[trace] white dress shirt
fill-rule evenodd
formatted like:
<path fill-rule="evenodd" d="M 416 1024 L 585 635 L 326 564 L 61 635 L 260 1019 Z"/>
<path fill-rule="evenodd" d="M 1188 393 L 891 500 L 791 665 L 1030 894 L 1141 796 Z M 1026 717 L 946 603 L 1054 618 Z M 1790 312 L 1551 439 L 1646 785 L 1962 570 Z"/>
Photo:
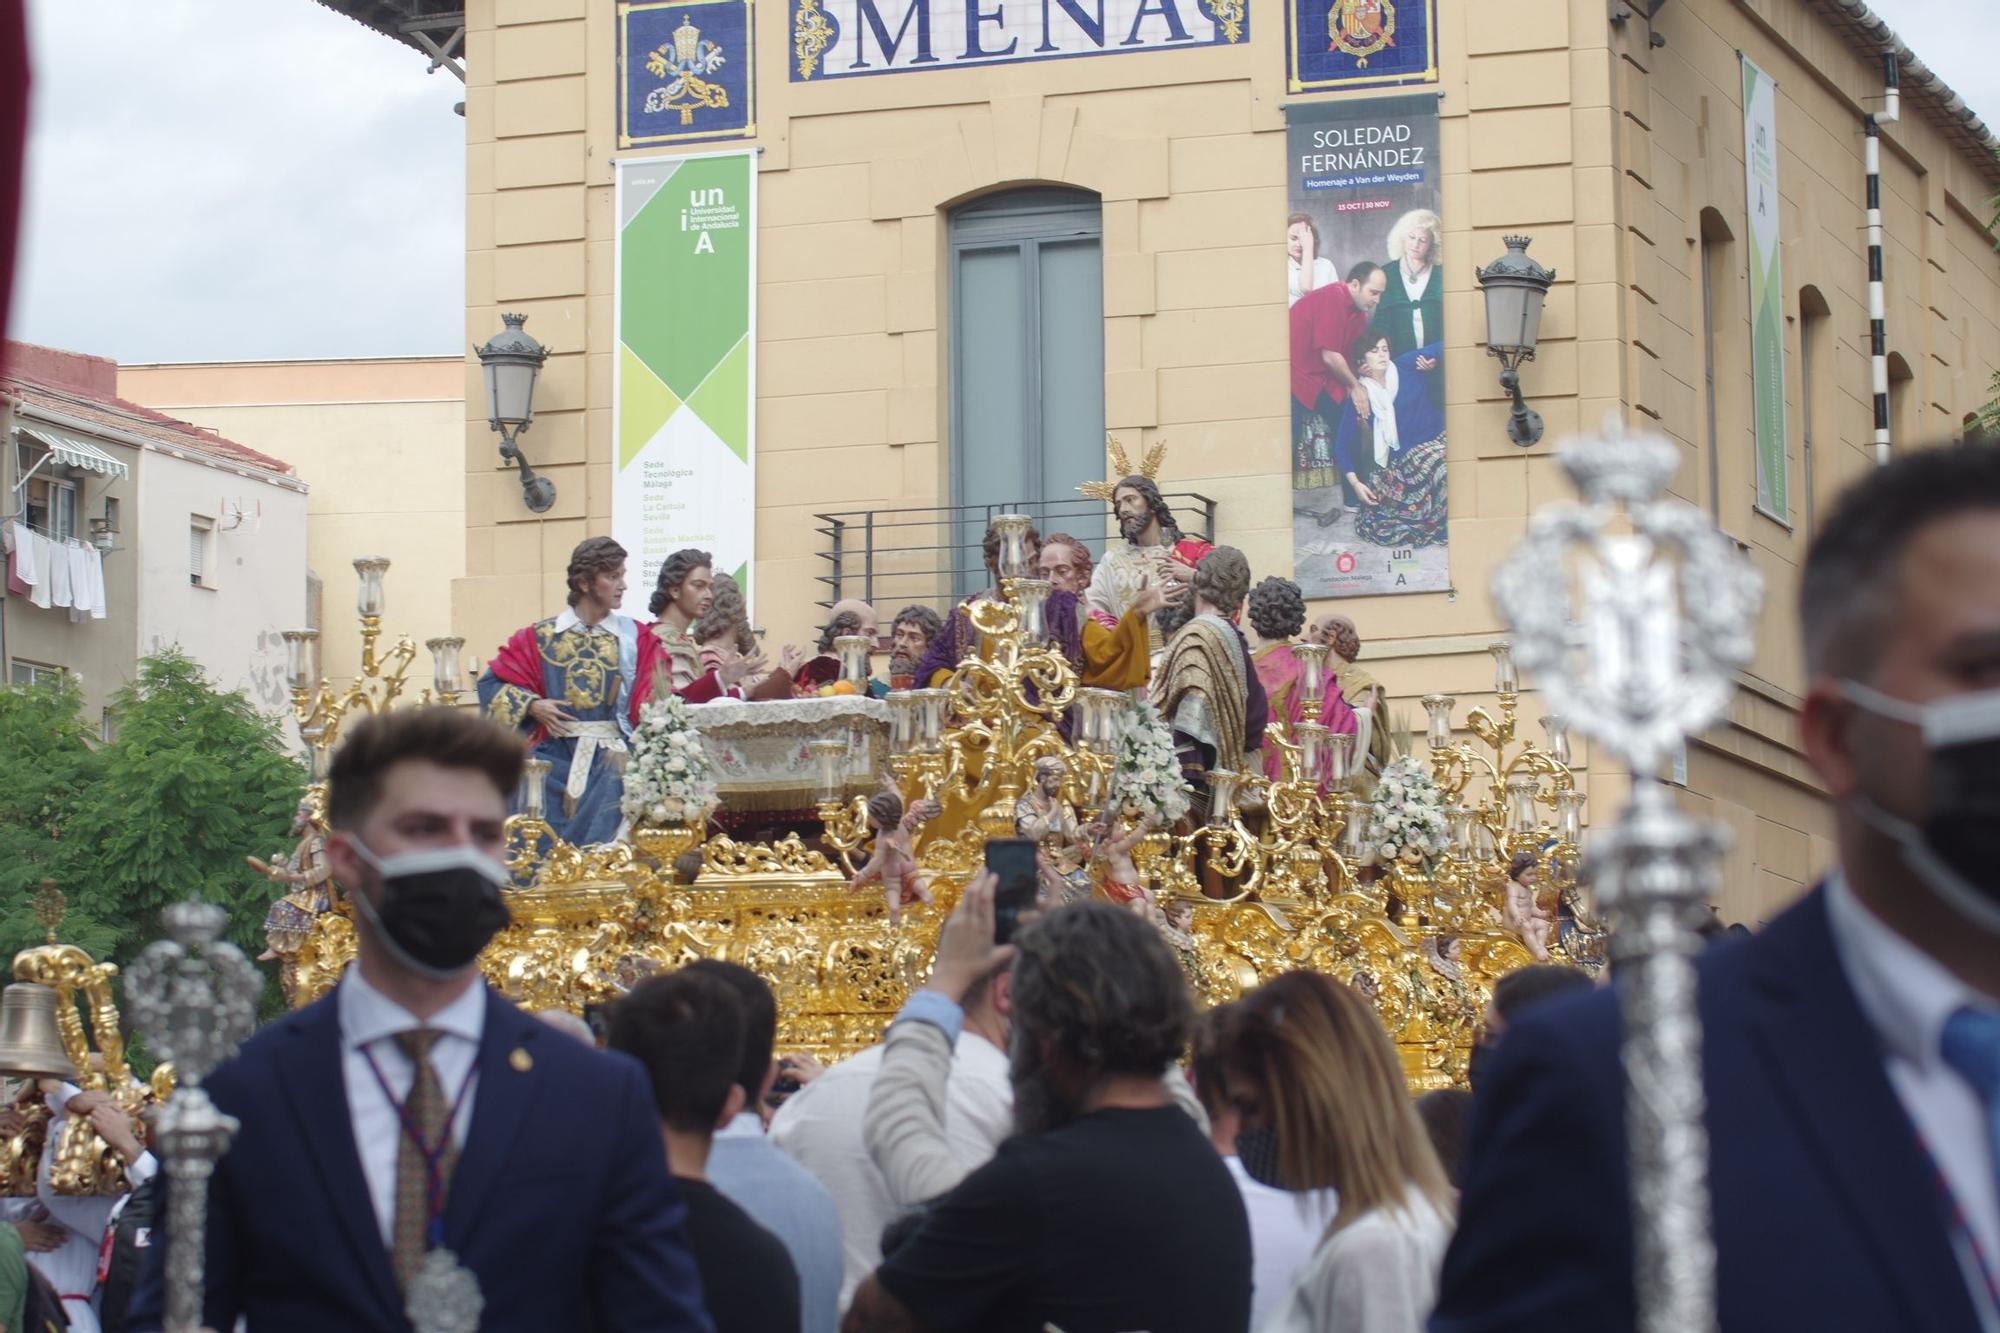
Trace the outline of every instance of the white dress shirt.
<path fill-rule="evenodd" d="M 1425 1196 L 1411 1186 L 1401 1207 L 1377 1207 L 1321 1241 L 1310 1263 L 1260 1324 L 1254 1326 L 1255 1333 L 1325 1333 L 1326 1329 L 1362 1333 L 1422 1333 L 1435 1301 L 1438 1277 L 1453 1225 Z"/>
<path fill-rule="evenodd" d="M 367 1187 L 385 1247 L 393 1243 L 396 1165 L 403 1134 L 396 1104 L 388 1100 L 370 1067 L 369 1055 L 397 1102 L 408 1100 L 416 1067 L 392 1038 L 398 1033 L 426 1026 L 443 1032 L 429 1053 L 448 1106 L 460 1102 L 452 1127 L 455 1142 L 462 1150 L 478 1089 L 467 1087 L 483 1032 L 487 989 L 476 978 L 463 994 L 427 1022 L 421 1021 L 365 982 L 358 966 L 348 967 L 337 988 L 337 1015 L 348 1110 Z"/>
<path fill-rule="evenodd" d="M 864 1138 L 864 1121 L 884 1048 L 878 1044 L 837 1063 L 786 1101 L 771 1122 L 769 1141 L 816 1176 L 832 1196 L 840 1214 L 843 1255 L 840 1307 L 844 1310 L 861 1281 L 881 1263 L 881 1231 L 898 1211 L 884 1176 L 871 1157 Z M 963 1033 L 954 1048 L 946 1091 L 944 1135 L 952 1159 L 966 1175 L 990 1159 L 1012 1130 L 1012 1092 L 1007 1073 L 1007 1057 L 993 1043 L 975 1033 Z"/>
<path fill-rule="evenodd" d="M 1837 870 L 1827 881 L 1826 905 L 1835 951 L 1863 1011 L 1882 1044 L 1888 1078 L 1950 1189 L 1987 1262 L 2000 1264 L 2000 1207 L 1992 1145 L 1984 1105 L 1970 1084 L 1943 1059 L 1940 1042 L 1946 1020 L 1961 1006 L 1993 1010 L 2000 1002 L 1971 988 L 1872 914 Z M 1995 1310 L 1977 1260 L 1958 1234 L 1952 1241 L 1987 1333 L 2000 1332 L 2000 1311 Z"/>
<path fill-rule="evenodd" d="M 1333 1188 L 1295 1193 L 1263 1184 L 1251 1178 L 1238 1156 L 1231 1154 L 1223 1158 L 1241 1193 L 1249 1223 L 1253 1266 L 1253 1285 L 1250 1330 L 1258 1330 L 1272 1310 L 1286 1296 L 1315 1253 L 1319 1243 L 1338 1212 L 1338 1194 Z"/>
<path fill-rule="evenodd" d="M 61 1300 L 72 1333 L 98 1333 L 99 1323 L 92 1301 L 96 1293 L 97 1269 L 103 1237 L 116 1207 L 130 1196 L 69 1196 L 56 1194 L 50 1187 L 49 1174 L 62 1135 L 68 1123 L 66 1103 L 79 1089 L 66 1083 L 60 1090 L 45 1097 L 52 1114 L 47 1130 L 37 1181 L 37 1199 L 52 1221 L 64 1228 L 63 1240 L 53 1251 L 27 1253 L 26 1258 L 52 1284 Z M 157 1162 L 147 1151 L 127 1167 L 126 1177 L 135 1189 L 157 1173 Z"/>

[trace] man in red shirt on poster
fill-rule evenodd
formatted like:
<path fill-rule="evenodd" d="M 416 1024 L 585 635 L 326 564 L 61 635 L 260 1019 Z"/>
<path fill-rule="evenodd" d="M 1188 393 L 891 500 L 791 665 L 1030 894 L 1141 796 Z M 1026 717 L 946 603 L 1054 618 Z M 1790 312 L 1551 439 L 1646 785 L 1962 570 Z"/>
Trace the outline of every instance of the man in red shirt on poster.
<path fill-rule="evenodd" d="M 1290 307 L 1291 380 L 1293 403 L 1293 443 L 1304 468 L 1331 466 L 1325 447 L 1341 409 L 1352 395 L 1363 422 L 1369 415 L 1367 396 L 1359 391 L 1354 349 L 1386 289 L 1387 276 L 1377 264 L 1363 260 L 1349 269 L 1345 281 L 1310 290 Z M 1320 448 L 1308 449 L 1309 438 L 1322 442 Z"/>

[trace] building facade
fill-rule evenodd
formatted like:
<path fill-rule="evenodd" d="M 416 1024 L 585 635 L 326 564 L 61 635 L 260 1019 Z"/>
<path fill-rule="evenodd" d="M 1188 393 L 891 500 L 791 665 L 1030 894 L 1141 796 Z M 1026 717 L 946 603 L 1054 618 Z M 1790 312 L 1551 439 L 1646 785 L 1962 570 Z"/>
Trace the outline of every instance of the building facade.
<path fill-rule="evenodd" d="M 1536 506 L 1568 496 L 1552 447 L 1610 415 L 1672 437 L 1686 452 L 1675 492 L 1711 514 L 1765 574 L 1770 593 L 1759 650 L 1727 722 L 1693 744 L 1675 774 L 1690 803 L 1732 828 L 1723 916 L 1764 920 L 1830 860 L 1830 818 L 1799 753 L 1794 716 L 1804 685 L 1790 598 L 1811 531 L 1832 496 L 1875 461 L 1874 374 L 1883 372 L 1892 448 L 1951 438 L 2000 365 L 2000 266 L 1983 223 L 2000 175 L 1989 132 L 1856 0 L 1508 0 L 1316 0 L 1291 6 L 1162 0 L 1095 6 L 819 0 L 674 9 L 679 23 L 649 58 L 632 25 L 653 7 L 572 0 L 470 0 L 465 7 L 468 341 L 483 342 L 512 311 L 549 347 L 526 451 L 559 491 L 549 512 L 531 513 L 476 412 L 466 422 L 465 574 L 453 591 L 454 626 L 475 650 L 560 605 L 562 563 L 574 542 L 615 523 L 625 325 L 617 162 L 754 147 L 754 562 L 757 616 L 777 640 L 806 638 L 834 588 L 898 603 L 907 589 L 942 599 L 964 580 L 854 586 L 860 544 L 887 574 L 951 564 L 883 549 L 876 537 L 901 525 L 906 545 L 961 550 L 990 503 L 1052 502 L 1076 475 L 1101 475 L 1100 428 L 1132 451 L 1168 444 L 1161 479 L 1267 574 L 1300 566 L 1286 292 L 1277 279 L 1299 169 L 1286 124 L 1387 94 L 1433 98 L 1449 541 L 1429 592 L 1346 598 L 1371 660 L 1414 726 L 1417 696 L 1443 690 L 1475 704 L 1491 689 L 1484 647 L 1502 634 L 1485 582 Z M 1519 232 L 1556 276 L 1523 385 L 1547 432 L 1532 448 L 1512 444 L 1473 272 Z M 1868 241 L 1870 118 L 1888 111 L 1883 52 L 1899 54 L 1901 117 L 1879 126 L 1884 358 L 1873 356 Z M 729 111 L 686 110 L 686 123 L 734 126 L 746 139 L 634 133 L 637 122 L 714 83 Z M 1783 275 L 1759 312 L 1750 310 L 1753 241 L 1774 235 Z M 1747 130 L 1745 60 L 1776 86 L 1762 141 Z M 1331 33 L 1333 47 L 1372 51 L 1380 81 L 1312 49 Z M 662 320 L 708 317 L 683 291 L 654 290 Z M 1759 453 L 1790 493 L 1759 506 Z M 1589 775 L 1593 798 L 1618 797 L 1626 780 L 1600 767 Z M 638 64 L 657 57 L 661 85 L 646 95 Z M 478 365 L 466 362 L 467 400 L 482 401 Z M 1765 165 L 1755 201 L 1745 156 Z"/>
<path fill-rule="evenodd" d="M 417 644 L 450 632 L 452 583 L 464 574 L 463 501 L 464 391 L 459 357 L 120 365 L 118 383 L 124 397 L 228 436 L 256 441 L 287 459 L 295 475 L 309 485 L 305 550 L 318 594 L 304 622 L 322 628 L 319 669 L 339 688 L 360 671 L 360 640 L 352 628 L 356 557 L 382 556 L 391 560 L 383 628 L 389 643 L 405 633 Z"/>
<path fill-rule="evenodd" d="M 107 739 L 116 727 L 113 696 L 136 676 L 138 659 L 176 645 L 201 665 L 217 688 L 242 691 L 258 708 L 278 716 L 289 708 L 282 631 L 305 622 L 307 581 L 305 555 L 307 487 L 281 460 L 122 399 L 118 391 L 118 366 L 107 359 L 10 342 L 0 392 L 0 479 L 11 502 L 2 520 L 37 534 L 40 555 L 89 544 L 101 573 L 102 605 L 90 611 L 43 600 L 13 580 L 20 571 L 19 528 L 10 533 L 9 588 L 0 597 L 0 661 L 9 684 L 28 684 L 52 673 L 73 676 L 82 692 L 85 715 Z"/>

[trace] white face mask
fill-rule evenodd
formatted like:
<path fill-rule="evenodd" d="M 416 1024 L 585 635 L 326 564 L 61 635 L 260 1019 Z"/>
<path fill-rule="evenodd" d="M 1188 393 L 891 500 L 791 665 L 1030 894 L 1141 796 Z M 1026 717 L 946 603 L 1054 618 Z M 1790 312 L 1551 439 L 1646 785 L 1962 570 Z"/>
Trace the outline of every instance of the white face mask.
<path fill-rule="evenodd" d="M 1874 828 L 1897 843 L 1904 863 L 1943 901 L 1971 924 L 2000 935 L 2000 689 L 1966 693 L 1923 704 L 1895 698 L 1858 682 L 1844 681 L 1839 688 L 1847 698 L 1876 715 L 1919 728 L 1929 751 L 1930 804 L 1920 824 L 1894 815 L 1866 796 L 1855 797 L 1855 811 Z"/>

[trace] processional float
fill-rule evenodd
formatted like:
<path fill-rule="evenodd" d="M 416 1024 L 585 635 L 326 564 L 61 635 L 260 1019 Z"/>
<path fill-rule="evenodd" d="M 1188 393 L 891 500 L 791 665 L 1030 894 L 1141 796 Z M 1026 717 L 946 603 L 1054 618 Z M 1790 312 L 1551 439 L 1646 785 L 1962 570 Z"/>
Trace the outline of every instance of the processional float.
<path fill-rule="evenodd" d="M 1493 584 L 1515 641 L 1492 644 L 1497 712 L 1473 707 L 1460 735 L 1451 695 L 1425 695 L 1427 762 L 1406 762 L 1397 789 L 1438 837 L 1398 834 L 1372 775 L 1318 719 L 1328 681 L 1324 648 L 1299 644 L 1303 721 L 1268 728 L 1282 773 L 1214 773 L 1206 822 L 1145 831 L 1132 855 L 1157 900 L 1193 909 L 1183 962 L 1203 1003 L 1225 1002 L 1287 969 L 1314 968 L 1350 981 L 1375 1004 L 1415 1091 L 1459 1083 L 1494 980 L 1531 959 L 1521 939 L 1500 925 L 1506 869 L 1523 852 L 1536 859 L 1544 914 L 1568 918 L 1547 946 L 1553 959 L 1597 971 L 1607 943 L 1583 881 L 1606 910 L 1624 1003 L 1640 1311 L 1650 1333 L 1713 1327 L 1713 1268 L 1692 958 L 1722 839 L 1684 814 L 1651 775 L 1686 734 L 1718 717 L 1749 654 L 1759 580 L 1704 517 L 1665 494 L 1677 457 L 1665 440 L 1622 435 L 1615 424 L 1559 454 L 1584 500 L 1543 511 Z M 722 768 L 761 744 L 809 776 L 813 825 L 763 842 L 712 831 L 710 804 L 687 799 L 636 808 L 626 839 L 582 848 L 555 839 L 542 807 L 545 765 L 533 760 L 508 827 L 512 922 L 480 957 L 488 981 L 519 1004 L 575 1009 L 614 998 L 648 972 L 704 957 L 736 960 L 765 976 L 778 996 L 782 1045 L 837 1057 L 872 1043 L 924 974 L 941 922 L 993 836 L 1011 836 L 1039 760 L 1062 762 L 1061 796 L 1086 824 L 1145 818 L 1130 775 L 1133 736 L 1159 720 L 1128 696 L 1085 686 L 1049 637 L 1043 612 L 1050 585 L 1028 576 L 1027 516 L 1003 516 L 999 592 L 968 607 L 980 643 L 945 689 L 670 711 L 692 719 Z M 159 1144 L 177 1186 L 206 1180 L 232 1129 L 197 1084 L 249 1029 L 257 975 L 219 935 L 219 910 L 189 903 L 168 912 L 169 936 L 134 965 L 128 1000 L 155 1050 L 175 1056 L 185 1084 L 165 1106 Z M 311 757 L 310 814 L 323 830 L 326 763 L 347 718 L 397 707 L 417 651 L 407 636 L 378 655 L 387 560 L 359 559 L 362 672 L 340 692 L 314 671 L 315 631 L 286 632 L 294 712 Z M 0 1071 L 65 1077 L 89 1067 L 73 996 L 89 997 L 107 1067 L 118 1048 L 104 965 L 56 954 L 23 952 L 0 1012 Z M 879 897 L 847 888 L 871 838 L 865 801 L 886 779 L 903 800 L 937 803 L 912 845 L 938 901 L 892 928 Z M 293 1005 L 325 993 L 354 954 L 353 918 L 338 893 L 320 910 L 274 911 L 268 936 Z M 1634 775 L 1632 802 L 1585 847 L 1585 800 L 1572 755 L 1572 726 Z M 177 1245 L 169 1256 L 170 1330 L 193 1330 L 200 1308 L 199 1246 Z M 461 638 L 430 639 L 435 679 L 417 701 L 459 704 Z M 1541 742 L 1519 736 L 1519 661 L 1552 706 Z M 0 1143 L 0 1169 L 10 1190 L 33 1189 L 36 1142 Z M 199 1236 L 200 1187 L 175 1193 L 174 1233 Z M 866 676 L 866 640 L 839 642 L 845 679 Z M 425 1329 L 461 1327 L 477 1293 L 425 1318 Z M 108 1147 L 79 1145 L 65 1160 L 107 1162 Z"/>

